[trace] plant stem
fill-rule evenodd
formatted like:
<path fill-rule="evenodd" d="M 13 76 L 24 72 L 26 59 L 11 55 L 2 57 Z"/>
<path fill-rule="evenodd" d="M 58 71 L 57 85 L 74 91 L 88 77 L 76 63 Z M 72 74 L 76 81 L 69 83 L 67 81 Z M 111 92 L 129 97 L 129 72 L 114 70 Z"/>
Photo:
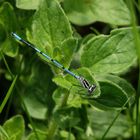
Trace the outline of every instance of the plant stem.
<path fill-rule="evenodd" d="M 31 119 L 30 114 L 27 108 L 23 98 L 22 95 L 21 96 L 19 92 L 18 93 L 18 94 L 20 98 L 20 99 L 22 102 L 22 104 L 25 110 L 27 116 L 30 122 L 32 127 L 35 134 L 36 140 L 40 140 L 39 137 L 37 133 L 37 131 L 33 122 L 32 117 Z M 16 85 L 16 89 L 19 91 L 18 88 Z"/>
<path fill-rule="evenodd" d="M 48 131 L 48 133 L 47 137 L 48 135 L 47 139 L 52 140 L 54 139 L 55 132 L 57 131 L 58 126 L 54 119 L 52 118 L 51 122 L 50 123 Z M 70 91 L 72 87 L 71 87 L 69 91 L 67 92 L 69 93 L 64 94 L 63 98 L 62 96 L 62 100 L 61 105 L 56 109 L 59 109 L 66 105 L 69 95 Z"/>
<path fill-rule="evenodd" d="M 133 1 L 129 0 L 128 1 L 128 3 L 130 7 L 131 13 L 130 11 L 131 16 L 132 28 L 133 26 L 132 30 L 134 38 L 134 41 L 136 48 L 138 58 L 139 70 L 138 84 L 137 88 L 136 101 L 136 123 L 135 121 L 136 125 L 136 132 L 135 139 L 140 139 L 140 133 L 139 135 L 140 129 L 140 125 L 139 110 L 139 105 L 140 89 L 140 49 L 139 44 L 140 46 L 140 41 L 139 36 L 140 38 L 139 33 L 137 27 L 137 20 L 135 14 L 134 4 Z M 138 2 L 140 2 L 139 0 Z"/>
<path fill-rule="evenodd" d="M 14 84 L 18 94 L 22 103 L 22 105 L 23 105 L 27 116 L 32 126 L 34 132 L 37 140 L 39 140 L 39 138 L 35 127 L 31 117 L 30 116 L 30 115 L 25 103 L 24 102 L 22 95 L 20 95 L 19 91 L 20 91 L 18 87 L 17 88 L 16 84 Z M 16 82 L 16 81 L 19 76 L 19 74 L 15 76 L 14 75 L 11 70 L 2 52 L 0 51 L 2 57 L 6 67 L 8 71 L 11 76 L 11 77 L 13 80 L 12 84 Z M 19 66 L 19 72 L 21 67 L 22 61 L 22 59 L 21 62 Z M 12 99 L 12 97 L 11 100 L 9 103 L 8 107 L 8 109 L 11 104 Z M 9 92 L 9 90 L 7 94 L 6 96 L 7 96 L 8 96 Z M 0 107 L 0 113 L 1 111 L 1 105 Z M 8 113 L 9 112 L 5 113 L 8 114 Z M 8 97 L 5 97 L 5 99 L 6 98 Z M 3 102 L 5 102 L 4 100 Z"/>
<path fill-rule="evenodd" d="M 116 120 L 119 116 L 122 110 L 124 110 L 124 108 L 127 104 L 131 98 L 130 96 L 128 99 L 124 104 L 120 110 L 112 121 L 111 123 L 105 132 L 102 137 L 102 140 L 106 139 L 105 138 L 105 137 L 109 131 L 111 127 L 112 127 Z"/>
<path fill-rule="evenodd" d="M 3 101 L 1 105 L 0 106 L 0 114 L 3 110 L 3 109 L 5 106 L 9 98 L 12 93 L 16 83 L 18 76 L 17 74 L 15 77 L 16 78 L 14 78 L 12 83 Z"/>

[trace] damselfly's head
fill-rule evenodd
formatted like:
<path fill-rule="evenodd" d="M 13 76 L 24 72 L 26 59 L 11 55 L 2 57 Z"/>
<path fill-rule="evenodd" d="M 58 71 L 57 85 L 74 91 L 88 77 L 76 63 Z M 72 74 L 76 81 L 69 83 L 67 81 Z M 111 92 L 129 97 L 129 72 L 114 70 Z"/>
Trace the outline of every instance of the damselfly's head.
<path fill-rule="evenodd" d="M 93 95 L 92 94 L 95 90 L 96 89 L 96 85 L 95 84 L 91 85 L 90 85 L 88 81 L 82 77 L 80 77 L 78 78 L 83 87 L 87 89 L 89 94 L 89 95 Z"/>

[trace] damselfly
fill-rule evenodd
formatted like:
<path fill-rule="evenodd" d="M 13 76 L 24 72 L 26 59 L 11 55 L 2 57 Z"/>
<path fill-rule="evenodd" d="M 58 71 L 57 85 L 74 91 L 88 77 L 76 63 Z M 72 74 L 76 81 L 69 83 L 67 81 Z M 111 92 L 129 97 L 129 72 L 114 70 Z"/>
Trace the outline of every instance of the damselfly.
<path fill-rule="evenodd" d="M 88 81 L 84 78 L 74 73 L 66 68 L 61 64 L 59 62 L 52 58 L 48 55 L 40 50 L 32 44 L 26 41 L 19 36 L 15 33 L 12 32 L 12 36 L 19 41 L 23 43 L 31 48 L 46 58 L 50 61 L 57 67 L 61 69 L 78 80 L 85 89 L 87 89 L 89 95 L 90 95 L 95 91 L 96 87 L 96 85 L 94 84 L 90 85 Z"/>

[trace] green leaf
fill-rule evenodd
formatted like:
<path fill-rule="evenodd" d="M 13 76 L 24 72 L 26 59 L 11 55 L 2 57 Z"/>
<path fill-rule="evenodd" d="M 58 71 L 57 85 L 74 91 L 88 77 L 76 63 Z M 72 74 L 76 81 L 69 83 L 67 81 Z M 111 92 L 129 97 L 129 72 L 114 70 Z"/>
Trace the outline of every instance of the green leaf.
<path fill-rule="evenodd" d="M 55 77 L 53 80 L 55 83 L 63 88 L 68 89 L 66 90 L 71 90 L 70 93 L 74 95 L 77 93 L 80 95 L 81 94 L 82 96 L 83 94 L 85 98 L 93 98 L 91 97 L 95 98 L 99 96 L 100 94 L 100 90 L 98 82 L 96 81 L 94 77 L 88 69 L 83 67 L 84 68 L 77 69 L 79 70 L 74 71 L 74 73 L 85 78 L 88 82 L 89 81 L 90 86 L 91 84 L 95 84 L 96 85 L 96 89 L 92 95 L 91 96 L 89 95 L 88 97 L 88 93 L 87 89 L 84 88 L 78 80 L 69 75 L 66 76 L 65 79 L 59 76 L 60 77 Z"/>
<path fill-rule="evenodd" d="M 42 140 L 46 140 L 47 138 L 46 134 L 45 133 L 40 131 L 41 132 L 37 132 L 37 136 L 36 135 L 36 134 L 32 132 L 33 133 L 29 134 L 29 137 L 28 135 L 27 140 L 36 140 L 37 139 Z M 38 136 L 38 139 L 37 137 Z"/>
<path fill-rule="evenodd" d="M 33 64 L 28 63 L 28 58 L 26 64 L 27 68 L 29 66 L 31 67 L 31 71 L 26 73 L 28 75 L 23 75 L 21 76 L 22 80 L 23 83 L 26 84 L 26 87 L 23 92 L 24 92 L 23 98 L 26 106 L 28 110 L 31 117 L 38 119 L 46 119 L 48 111 L 48 108 L 50 111 L 53 105 L 53 102 L 51 98 L 52 93 L 55 87 L 53 83 L 51 81 L 52 76 L 53 76 L 52 72 L 51 72 L 49 67 L 41 61 L 37 61 L 35 60 Z"/>
<path fill-rule="evenodd" d="M 0 19 L 0 46 L 6 38 L 6 31 L 2 21 Z"/>
<path fill-rule="evenodd" d="M 130 105 L 134 103 L 134 97 L 136 93 L 134 88 L 125 80 L 117 76 L 109 75 L 99 75 L 96 77 L 100 85 L 101 89 L 101 93 L 100 97 L 95 100 L 96 101 L 91 101 L 91 105 L 92 104 L 99 108 L 104 109 L 111 109 L 115 108 L 118 109 L 122 107 L 127 101 L 128 99 Z"/>
<path fill-rule="evenodd" d="M 7 140 L 9 137 L 7 133 L 1 125 L 0 127 L 0 140 Z"/>
<path fill-rule="evenodd" d="M 41 1 L 42 0 L 29 0 L 31 1 L 27 0 L 16 0 L 16 7 L 22 9 L 32 10 L 37 9 Z"/>
<path fill-rule="evenodd" d="M 60 109 L 59 109 L 55 111 L 53 117 L 54 115 L 54 118 L 57 123 L 59 127 L 59 128 L 64 129 L 70 128 L 75 126 L 76 125 L 80 122 L 80 119 L 78 115 L 79 114 L 77 109 L 75 108 L 62 107 L 64 108 Z"/>
<path fill-rule="evenodd" d="M 94 138 L 101 139 L 104 133 L 111 123 L 111 122 L 115 117 L 117 115 L 117 111 L 102 111 L 98 110 L 88 109 L 88 113 L 89 125 L 86 132 L 89 137 L 93 139 Z M 120 114 L 116 121 L 111 128 L 106 137 L 108 139 L 114 138 L 116 137 L 125 138 L 129 138 L 131 135 L 132 122 L 128 119 L 126 115 Z"/>
<path fill-rule="evenodd" d="M 39 7 L 39 8 L 34 15 L 31 27 L 30 32 L 28 30 L 28 36 L 30 39 L 30 41 L 37 45 L 37 47 L 41 49 L 43 52 L 48 54 L 52 57 L 54 57 L 53 53 L 54 49 L 54 48 L 61 47 L 61 46 L 63 42 L 64 41 L 69 38 L 72 37 L 72 31 L 70 25 L 70 24 L 61 7 L 58 2 L 57 2 L 54 0 L 44 0 Z"/>
<path fill-rule="evenodd" d="M 54 140 L 55 139 L 60 140 L 67 140 L 69 137 L 69 140 L 75 140 L 75 138 L 73 134 L 66 131 L 60 131 L 60 134 L 55 136 Z M 47 134 L 44 133 L 46 132 L 40 131 L 36 134 L 38 135 L 38 139 L 40 140 L 44 140 L 48 139 Z M 30 136 L 27 137 L 27 140 L 36 140 L 37 138 L 35 134 L 36 133 L 32 133 L 28 135 Z"/>
<path fill-rule="evenodd" d="M 90 68 L 91 71 L 95 73 L 101 73 L 99 74 L 106 73 L 119 73 L 126 72 L 130 67 L 136 63 L 137 57 L 135 47 L 133 40 L 134 40 L 133 34 L 131 28 L 124 28 L 120 29 L 117 29 L 112 31 L 110 35 L 101 35 L 94 37 L 88 41 L 84 45 L 83 52 L 81 58 L 82 65 L 86 67 Z"/>
<path fill-rule="evenodd" d="M 58 106 L 62 106 L 62 102 L 65 97 L 66 94 L 68 94 L 68 91 L 64 89 L 59 87 L 59 88 L 56 89 L 53 94 L 53 100 L 54 100 L 56 105 Z M 66 100 L 67 102 L 67 99 Z"/>
<path fill-rule="evenodd" d="M 67 94 L 69 94 L 68 98 L 66 103 L 68 107 L 80 108 L 82 105 L 83 104 L 87 104 L 89 103 L 87 99 L 91 100 L 90 99 L 99 97 L 100 93 L 100 88 L 98 83 L 91 74 L 89 70 L 86 68 L 81 68 L 74 72 L 77 73 L 81 76 L 81 75 L 86 79 L 88 80 L 90 84 L 95 84 L 96 86 L 96 88 L 92 95 L 88 95 L 87 89 L 84 88 L 77 79 L 74 78 L 69 75 L 68 75 L 64 78 L 60 76 L 58 76 L 54 78 L 53 79 L 54 82 L 61 87 L 54 91 L 53 98 L 56 104 L 60 106 L 66 95 Z"/>
<path fill-rule="evenodd" d="M 136 91 L 132 86 L 130 83 L 129 83 L 124 79 L 114 75 L 110 75 L 108 74 L 106 75 L 98 75 L 96 78 L 99 83 L 105 81 L 103 82 L 107 81 L 105 82 L 112 82 L 115 86 L 116 84 L 116 87 L 120 88 L 127 97 L 128 98 L 130 98 L 130 102 L 129 102 L 131 106 L 133 104 L 135 99 Z"/>
<path fill-rule="evenodd" d="M 28 31 L 28 37 L 30 41 L 31 42 L 32 42 L 43 52 L 51 57 L 56 59 L 56 61 L 60 61 L 63 65 L 63 62 L 66 67 L 69 66 L 72 58 L 73 53 L 77 44 L 77 42 L 76 40 L 72 38 L 72 32 L 70 24 L 59 3 L 56 1 L 55 0 L 49 1 L 44 0 L 39 7 L 34 16 L 33 19 L 31 26 L 31 27 Z M 56 68 L 52 67 L 52 70 L 56 73 L 58 73 L 59 72 L 57 68 L 57 71 Z M 43 59 L 47 61 L 49 60 L 45 58 L 40 55 L 39 56 Z"/>
<path fill-rule="evenodd" d="M 64 140 L 75 140 L 75 138 L 73 134 L 69 132 L 65 131 L 60 131 L 61 139 Z"/>
<path fill-rule="evenodd" d="M 88 68 L 83 67 L 81 68 L 80 68 L 75 72 L 79 74 L 78 75 L 84 78 L 88 81 L 90 85 L 94 85 L 92 84 L 96 85 L 96 89 L 95 90 L 92 94 L 93 95 L 88 95 L 87 91 L 88 90 L 84 88 L 81 84 L 82 83 L 78 84 L 82 87 L 79 88 L 79 90 L 82 89 L 81 93 L 84 93 L 84 97 L 87 98 L 95 98 L 99 97 L 100 93 L 100 88 L 98 83 L 94 77 L 94 74 L 92 73 L 91 72 Z M 68 80 L 73 81 L 71 79 Z M 75 85 L 77 85 L 76 82 Z"/>
<path fill-rule="evenodd" d="M 20 115 L 16 115 L 18 116 L 15 116 L 5 122 L 3 126 L 4 130 L 6 131 L 8 135 L 10 140 L 21 140 L 24 133 L 24 129 L 25 129 L 23 117 Z"/>
<path fill-rule="evenodd" d="M 14 12 L 14 10 L 11 4 L 7 2 L 5 2 L 1 5 L 0 10 L 0 20 L 6 28 L 6 30 L 10 32 L 10 33 L 14 30 L 15 30 L 20 26 L 16 25 L 18 24 L 17 21 L 16 16 Z"/>
<path fill-rule="evenodd" d="M 101 93 L 100 97 L 93 101 L 91 101 L 91 105 L 92 103 L 93 105 L 99 107 L 97 108 L 106 109 L 118 109 L 122 107 L 127 100 L 127 99 L 126 95 L 122 92 L 123 91 L 111 83 L 103 82 L 101 83 L 100 81 Z"/>
<path fill-rule="evenodd" d="M 77 92 L 76 94 L 76 89 L 72 89 L 72 88 L 68 90 L 62 88 L 58 88 L 58 90 L 57 88 L 53 94 L 53 98 L 57 106 L 62 106 L 64 101 L 66 105 L 64 106 L 70 107 L 79 108 L 83 105 L 81 104 L 88 104 L 88 101 L 85 99 L 81 98 L 78 94 Z M 66 97 L 67 94 L 69 94 L 68 96 L 68 100 Z"/>
<path fill-rule="evenodd" d="M 21 9 L 32 10 L 36 10 L 39 6 L 39 4 L 43 1 L 41 0 L 29 0 L 31 1 L 27 0 L 16 0 L 16 7 Z M 60 1 L 61 3 L 61 0 L 57 0 Z"/>
<path fill-rule="evenodd" d="M 0 31 L 4 32 L 3 33 L 2 36 L 0 40 L 0 46 L 1 44 L 0 50 L 1 50 L 7 55 L 11 57 L 12 57 L 16 56 L 18 52 L 18 48 L 15 41 L 13 41 L 10 37 L 11 32 L 16 30 L 18 29 L 18 25 L 17 21 L 13 8 L 10 3 L 6 2 L 4 2 L 2 6 L 0 8 Z"/>
<path fill-rule="evenodd" d="M 61 50 L 61 54 L 58 54 L 57 57 L 53 57 L 57 60 L 59 60 L 60 63 L 64 65 L 64 66 L 68 68 L 72 60 L 72 57 L 77 47 L 77 40 L 73 38 L 69 38 L 67 39 L 62 43 Z M 63 55 L 63 57 L 59 57 L 62 55 Z"/>
<path fill-rule="evenodd" d="M 71 22 L 77 25 L 87 25 L 97 21 L 105 22 L 110 24 L 119 25 L 126 25 L 130 24 L 130 12 L 123 0 L 87 0 L 65 0 L 63 6 L 64 4 L 64 9 L 67 15 Z"/>
<path fill-rule="evenodd" d="M 46 119 L 46 115 L 48 110 L 47 109 L 43 104 L 44 103 L 42 103 L 38 100 L 36 96 L 34 96 L 31 94 L 32 95 L 28 95 L 27 98 L 25 95 L 24 100 L 26 105 L 31 117 L 38 119 Z M 26 92 L 29 93 L 29 91 Z"/>
<path fill-rule="evenodd" d="M 70 89 L 72 85 L 72 84 L 63 77 L 62 76 L 58 76 L 53 78 L 53 83 L 54 81 L 56 85 L 57 84 L 59 86 L 68 90 L 70 90 Z"/>

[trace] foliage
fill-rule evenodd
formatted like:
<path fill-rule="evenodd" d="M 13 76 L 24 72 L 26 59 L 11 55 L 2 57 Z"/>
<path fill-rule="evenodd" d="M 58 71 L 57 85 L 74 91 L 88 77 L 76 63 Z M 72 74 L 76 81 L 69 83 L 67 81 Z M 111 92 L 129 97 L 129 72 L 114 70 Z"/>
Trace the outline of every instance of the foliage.
<path fill-rule="evenodd" d="M 139 36 L 140 28 L 137 26 L 135 16 L 135 8 L 138 8 L 140 3 L 135 1 L 131 2 L 120 0 L 29 0 L 2 0 L 0 3 L 0 90 L 1 94 L 0 99 L 0 140 L 51 140 L 55 139 L 59 140 L 83 140 L 106 139 L 139 139 L 140 135 L 139 109 L 139 93 L 140 89 L 136 84 L 137 80 L 139 82 L 137 69 L 139 65 L 139 57 L 140 52 L 139 45 Z M 41 55 L 36 53 L 28 47 L 12 38 L 11 32 L 15 32 L 23 38 L 33 44 L 44 53 L 53 58 L 78 75 L 82 76 L 92 84 L 96 84 L 96 89 L 92 95 L 88 95 L 87 90 L 82 87 L 78 80 L 70 75 L 64 73 Z"/>

